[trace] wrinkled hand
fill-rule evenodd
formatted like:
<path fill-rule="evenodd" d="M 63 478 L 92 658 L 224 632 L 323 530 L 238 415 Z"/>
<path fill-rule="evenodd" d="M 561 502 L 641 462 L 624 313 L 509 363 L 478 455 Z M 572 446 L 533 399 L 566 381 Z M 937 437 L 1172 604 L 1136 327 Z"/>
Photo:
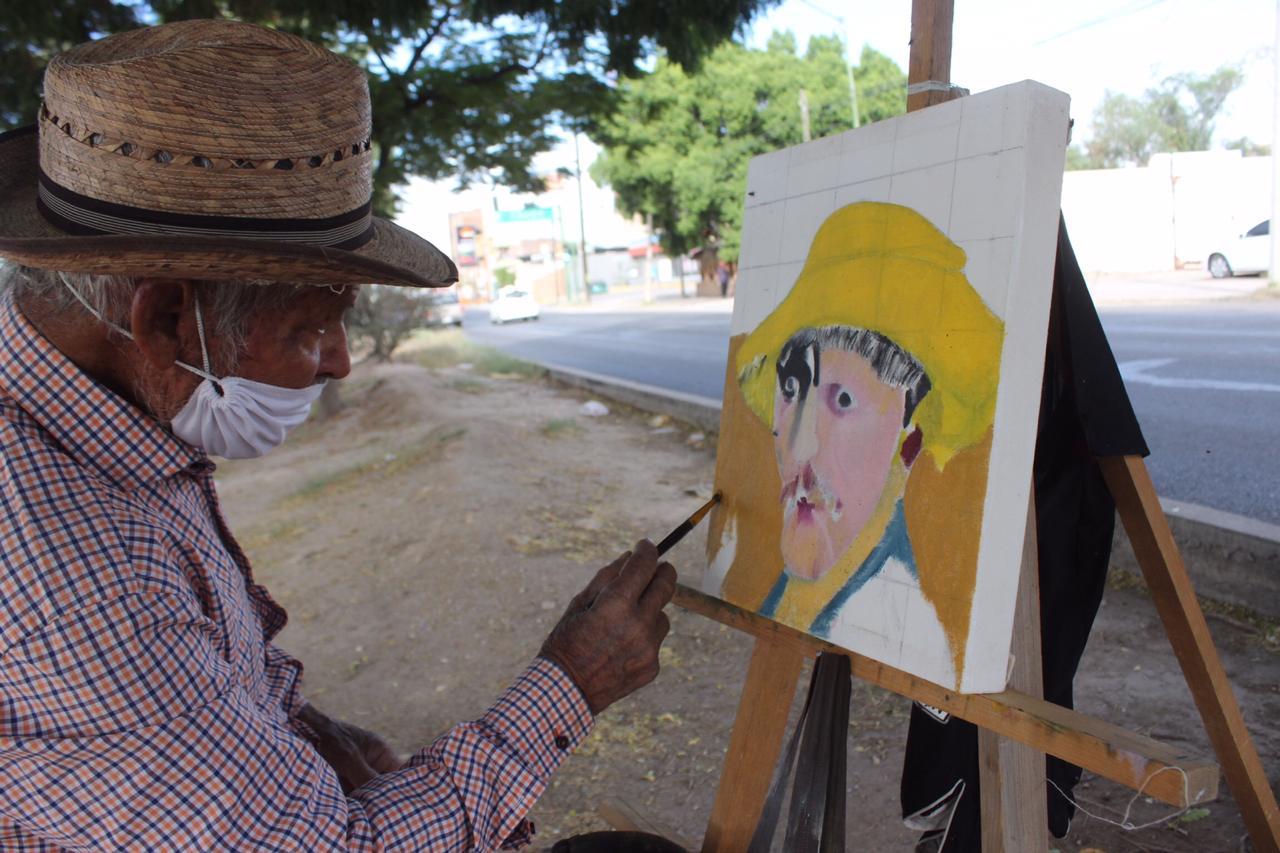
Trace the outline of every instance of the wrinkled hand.
<path fill-rule="evenodd" d="M 573 599 L 563 617 L 545 641 L 540 654 L 562 667 L 582 692 L 593 714 L 598 714 L 614 702 L 654 680 L 659 672 L 658 651 L 671 626 L 663 608 L 671 599 L 676 587 L 676 570 L 667 562 L 658 563 L 655 545 L 643 539 L 634 548 L 600 570 L 584 590 Z"/>
<path fill-rule="evenodd" d="M 344 793 L 349 793 L 378 775 L 400 769 L 403 762 L 379 735 L 351 724 L 329 718 L 313 706 L 307 705 L 298 714 L 298 719 L 310 727 L 319 736 L 316 746 L 321 755 L 333 768 L 337 774 Z"/>

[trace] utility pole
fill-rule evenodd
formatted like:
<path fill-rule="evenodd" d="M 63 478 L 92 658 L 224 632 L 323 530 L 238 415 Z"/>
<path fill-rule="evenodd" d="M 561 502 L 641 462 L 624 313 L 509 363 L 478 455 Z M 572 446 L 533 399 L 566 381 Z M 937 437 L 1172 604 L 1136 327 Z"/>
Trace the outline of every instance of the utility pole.
<path fill-rule="evenodd" d="M 844 27 L 845 57 L 845 65 L 851 102 L 852 118 L 852 125 L 856 130 L 860 125 L 860 118 L 856 87 L 852 67 L 852 38 L 844 17 L 836 17 Z"/>
<path fill-rule="evenodd" d="M 851 106 L 852 122 L 852 127 L 857 129 L 860 125 L 860 112 L 858 104 L 857 91 L 852 69 L 852 40 L 849 23 L 845 16 L 833 13 L 815 3 L 810 0 L 802 0 L 809 8 L 839 23 L 843 32 L 845 66 Z"/>
<path fill-rule="evenodd" d="M 653 218 L 651 213 L 646 213 L 646 232 L 643 275 L 644 293 L 644 303 L 649 304 L 652 300 L 652 292 L 651 288 L 652 280 L 651 268 L 652 248 L 652 227 Z"/>
<path fill-rule="evenodd" d="M 575 128 L 574 135 L 575 161 L 577 188 L 579 207 L 580 240 L 579 247 L 582 281 L 585 299 L 588 304 L 591 300 L 591 288 L 588 279 L 588 266 L 586 254 L 585 225 L 582 177 L 578 132 Z"/>
<path fill-rule="evenodd" d="M 1271 149 L 1272 173 L 1273 180 L 1272 191 L 1272 201 L 1269 231 L 1270 247 L 1269 286 L 1273 288 L 1280 286 L 1280 0 L 1277 0 L 1275 45 L 1273 51 L 1274 80 L 1273 103 L 1273 137 Z"/>

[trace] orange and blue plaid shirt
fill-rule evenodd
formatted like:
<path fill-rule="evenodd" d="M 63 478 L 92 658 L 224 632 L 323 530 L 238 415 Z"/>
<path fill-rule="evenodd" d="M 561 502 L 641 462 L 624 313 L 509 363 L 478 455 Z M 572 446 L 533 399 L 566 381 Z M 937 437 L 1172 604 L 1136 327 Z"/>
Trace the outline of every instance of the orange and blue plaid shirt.
<path fill-rule="evenodd" d="M 413 756 L 401 770 L 380 776 L 345 797 L 336 776 L 293 719 L 304 703 L 299 693 L 300 665 L 270 642 L 285 624 L 286 614 L 256 582 L 220 511 L 208 458 L 78 369 L 30 324 L 7 295 L 0 297 L 0 850 L 133 849 L 439 850 L 513 848 L 527 843 L 532 829 L 525 816 L 563 759 L 586 735 L 593 720 L 580 692 L 557 666 L 538 658 L 479 720 L 459 725 Z"/>

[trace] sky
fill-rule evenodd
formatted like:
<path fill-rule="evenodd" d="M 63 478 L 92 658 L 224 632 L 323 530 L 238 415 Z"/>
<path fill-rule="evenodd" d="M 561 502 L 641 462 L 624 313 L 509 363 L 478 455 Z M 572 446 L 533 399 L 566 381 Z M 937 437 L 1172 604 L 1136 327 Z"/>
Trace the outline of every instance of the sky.
<path fill-rule="evenodd" d="M 1087 138 L 1089 119 L 1107 89 L 1136 96 L 1168 75 L 1186 71 L 1206 74 L 1225 64 L 1239 64 L 1245 75 L 1244 85 L 1231 96 L 1219 121 L 1215 143 L 1244 136 L 1267 143 L 1272 136 L 1274 76 L 1272 54 L 1276 38 L 1276 0 L 1058 0 L 955 0 L 951 80 L 975 93 L 1030 78 L 1070 94 L 1078 139 Z M 909 56 L 910 0 L 787 0 L 752 25 L 746 42 L 762 48 L 774 30 L 792 29 L 803 48 L 811 35 L 847 32 L 852 42 L 855 62 L 864 43 L 887 55 L 906 70 Z M 845 27 L 834 18 L 840 14 L 846 19 Z"/>
<path fill-rule="evenodd" d="M 1240 64 L 1246 81 L 1229 99 L 1217 124 L 1216 144 L 1246 135 L 1257 142 L 1270 142 L 1273 133 L 1274 73 L 1272 62 L 1278 0 L 1060 0 L 955 0 L 951 80 L 975 93 L 1030 78 L 1070 94 L 1077 142 L 1088 137 L 1091 113 L 1108 90 L 1137 96 L 1169 75 L 1182 72 L 1208 73 L 1225 64 Z M 890 57 L 906 71 L 909 56 L 910 4 L 908 0 L 787 0 L 750 26 L 745 36 L 748 45 L 762 48 L 775 30 L 791 29 L 803 50 L 812 35 L 849 32 L 855 61 L 865 43 Z M 452 180 L 436 182 L 414 181 L 402 194 L 404 202 L 398 222 L 448 250 L 447 212 L 494 204 L 493 195 L 485 188 L 457 194 Z M 538 168 L 574 167 L 572 141 L 538 158 Z M 577 240 L 576 201 L 563 211 L 566 240 Z M 584 138 L 581 153 L 584 173 L 597 150 Z M 523 201 L 509 198 L 500 189 L 498 205 L 518 207 Z M 587 196 L 607 191 L 585 179 Z M 847 25 L 834 19 L 845 15 Z"/>

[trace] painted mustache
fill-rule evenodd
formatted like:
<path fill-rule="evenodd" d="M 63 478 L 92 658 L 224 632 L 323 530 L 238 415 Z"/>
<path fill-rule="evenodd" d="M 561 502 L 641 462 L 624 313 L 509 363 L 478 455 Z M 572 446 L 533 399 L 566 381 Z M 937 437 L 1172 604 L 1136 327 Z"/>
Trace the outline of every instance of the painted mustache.
<path fill-rule="evenodd" d="M 830 488 L 817 474 L 811 465 L 807 464 L 783 487 L 780 497 L 784 510 L 784 516 L 798 515 L 806 521 L 815 512 L 827 512 L 833 520 L 838 519 L 843 509 L 843 503 Z"/>

